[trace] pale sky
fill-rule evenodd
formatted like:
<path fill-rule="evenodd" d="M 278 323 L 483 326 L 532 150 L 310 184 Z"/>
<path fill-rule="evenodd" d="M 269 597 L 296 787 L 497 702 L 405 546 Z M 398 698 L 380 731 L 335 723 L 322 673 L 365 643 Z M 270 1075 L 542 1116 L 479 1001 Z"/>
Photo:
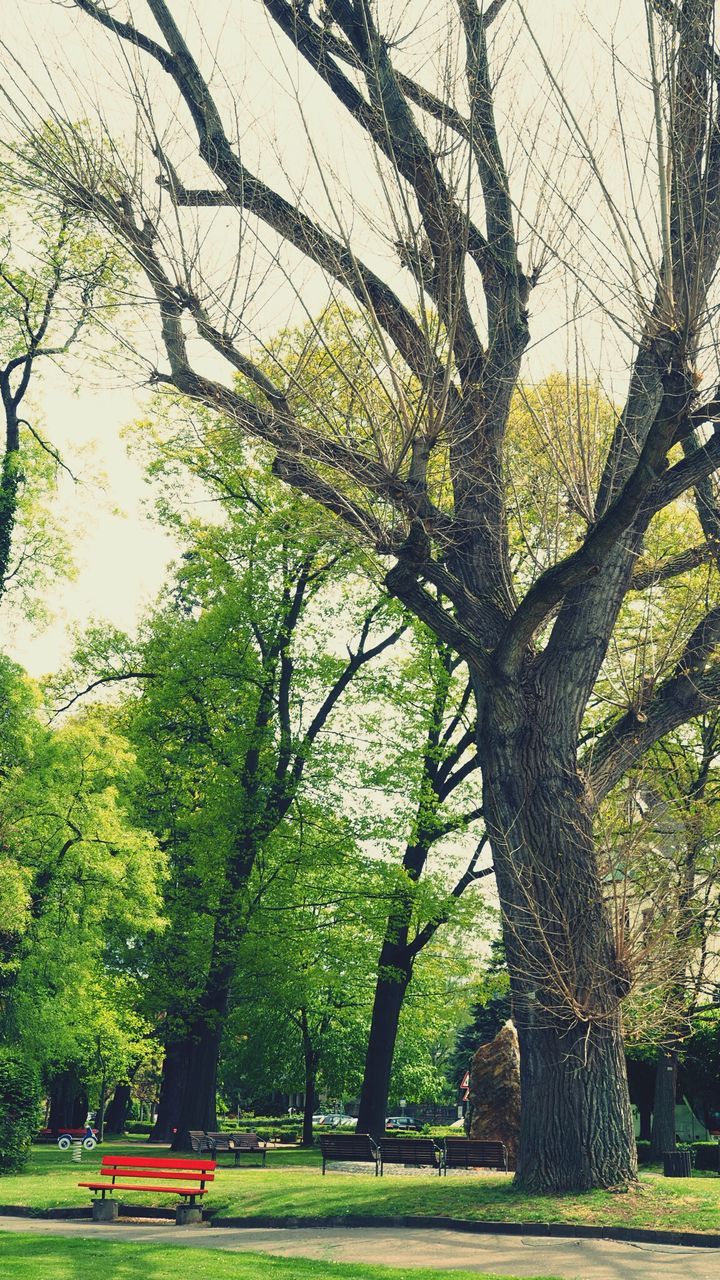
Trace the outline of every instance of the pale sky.
<path fill-rule="evenodd" d="M 118 389 L 85 389 L 74 395 L 71 379 L 53 375 L 43 380 L 39 400 L 45 431 L 79 480 L 78 485 L 63 477 L 55 509 L 71 534 L 78 574 L 76 581 L 59 580 L 47 595 L 47 604 L 56 618 L 41 630 L 22 621 L 12 608 L 0 610 L 0 646 L 36 677 L 56 671 L 70 655 L 74 632 L 92 619 L 105 619 L 123 629 L 132 630 L 141 614 L 160 589 L 176 547 L 150 518 L 143 505 L 149 496 L 138 463 L 129 457 L 119 432 L 142 411 L 142 395 Z"/>
<path fill-rule="evenodd" d="M 72 629 L 100 616 L 130 629 L 161 585 L 173 547 L 142 513 L 143 486 L 138 465 L 127 458 L 118 431 L 141 410 L 141 395 L 123 387 L 85 388 L 75 397 L 69 382 L 53 375 L 44 386 L 40 405 L 48 437 L 71 456 L 76 446 L 94 442 L 98 468 L 107 474 L 106 492 L 63 485 L 61 504 L 82 516 L 75 549 L 80 571 L 77 582 L 58 585 L 55 623 L 38 636 L 8 617 L 0 627 L 0 641 L 36 675 L 57 668 L 69 654 Z M 331 120 L 324 90 L 311 87 L 304 70 L 295 94 L 292 50 L 275 35 L 258 3 L 241 0 L 243 35 L 228 41 L 222 34 L 239 9 L 227 0 L 198 0 L 194 12 L 202 14 L 205 60 L 217 54 L 223 76 L 216 76 L 216 89 L 223 103 L 239 105 L 238 128 L 246 161 L 282 190 L 290 182 L 321 203 L 328 163 L 349 187 L 343 216 L 361 223 L 380 196 L 379 178 L 366 156 Z M 59 96 L 71 118 L 80 118 L 95 98 L 103 102 L 115 135 L 132 134 L 132 116 L 115 47 L 92 21 L 61 0 L 3 0 L 4 38 L 48 95 Z M 644 0 L 584 6 L 573 0 L 526 0 L 525 9 L 545 50 L 556 55 L 561 72 L 614 190 L 621 191 L 625 178 L 613 159 L 617 137 L 599 124 L 594 104 L 612 96 L 604 70 L 612 39 L 631 78 L 646 62 Z M 293 284 L 267 269 L 274 248 L 269 238 L 250 262 L 252 284 L 236 306 L 247 310 L 248 325 L 265 336 L 317 309 L 323 297 L 313 270 L 295 262 Z M 532 343 L 526 366 L 533 377 L 575 359 L 564 314 L 568 301 L 552 271 L 531 302 Z M 604 328 L 601 311 L 584 297 L 583 338 L 606 379 L 625 374 L 622 344 Z M 223 287 L 236 247 L 233 214 L 223 211 L 198 223 L 208 240 L 212 265 Z M 183 124 L 175 127 L 173 98 L 161 76 L 153 81 L 160 90 L 159 127 L 172 137 L 174 159 L 184 161 L 183 177 L 193 176 L 193 147 L 183 140 Z M 605 266 L 608 211 L 595 193 L 586 207 L 583 252 Z M 533 111 L 542 80 L 538 61 L 514 68 L 518 99 L 498 108 Z M 633 117 L 631 86 L 623 120 L 637 173 L 642 173 L 644 125 Z M 327 154 L 309 154 L 297 122 L 304 116 L 317 127 Z M 386 248 L 361 226 L 360 244 L 373 266 Z M 139 24 L 154 35 L 145 4 L 132 5 Z M 427 15 L 439 13 L 438 4 L 417 6 L 419 28 Z M 652 209 L 656 193 L 639 185 L 639 198 Z M 298 146 L 286 145 L 291 115 L 298 134 Z M 174 13 L 192 15 L 192 4 L 177 0 Z M 80 464 L 81 478 L 92 475 L 90 464 Z M 533 157 L 519 157 L 531 174 Z M 115 505 L 126 514 L 111 514 Z"/>

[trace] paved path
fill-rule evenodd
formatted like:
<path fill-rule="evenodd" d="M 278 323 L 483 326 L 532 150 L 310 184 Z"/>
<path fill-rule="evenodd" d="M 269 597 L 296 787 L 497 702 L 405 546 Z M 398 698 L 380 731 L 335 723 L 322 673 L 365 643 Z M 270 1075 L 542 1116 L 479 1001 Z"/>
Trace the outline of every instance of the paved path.
<path fill-rule="evenodd" d="M 720 1250 L 677 1246 L 633 1245 L 616 1242 L 464 1234 L 445 1230 L 358 1228 L 299 1229 L 178 1227 L 173 1224 L 132 1224 L 102 1225 L 89 1222 L 66 1222 L 0 1216 L 0 1230 L 60 1236 L 87 1237 L 267 1253 L 287 1257 L 310 1257 L 327 1261 L 384 1264 L 403 1268 L 424 1267 L 445 1271 L 460 1269 L 526 1277 L 553 1275 L 568 1280 L 717 1280 L 720 1270 Z"/>

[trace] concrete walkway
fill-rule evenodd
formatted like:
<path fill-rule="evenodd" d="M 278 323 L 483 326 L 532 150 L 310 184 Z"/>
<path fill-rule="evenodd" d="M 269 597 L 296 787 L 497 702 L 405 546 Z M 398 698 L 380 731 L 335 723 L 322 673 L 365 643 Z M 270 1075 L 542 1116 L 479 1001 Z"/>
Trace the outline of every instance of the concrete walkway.
<path fill-rule="evenodd" d="M 553 1275 L 568 1280 L 717 1280 L 720 1266 L 720 1250 L 598 1241 L 465 1234 L 446 1230 L 355 1228 L 301 1229 L 178 1227 L 169 1223 L 121 1223 L 112 1225 L 0 1216 L 0 1231 L 25 1232 L 50 1236 L 94 1238 L 264 1253 L 286 1257 L 307 1257 L 325 1261 L 374 1263 L 404 1268 L 423 1267 L 450 1272 L 456 1269 L 528 1277 Z"/>

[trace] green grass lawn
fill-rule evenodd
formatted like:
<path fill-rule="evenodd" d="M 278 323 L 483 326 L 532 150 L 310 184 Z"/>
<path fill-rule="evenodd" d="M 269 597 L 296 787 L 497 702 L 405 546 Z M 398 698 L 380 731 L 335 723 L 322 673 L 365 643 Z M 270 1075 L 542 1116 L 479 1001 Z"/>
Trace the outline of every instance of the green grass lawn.
<path fill-rule="evenodd" d="M 0 1233 L 0 1255 L 2 1259 L 2 1276 L 20 1280 L 95 1280 L 100 1273 L 104 1280 L 176 1280 L 179 1275 L 191 1274 L 194 1280 L 256 1280 L 259 1275 L 264 1280 L 440 1280 L 449 1273 L 423 1269 L 400 1269 L 342 1263 L 336 1264 L 297 1258 L 280 1258 L 257 1254 L 241 1254 L 212 1249 L 195 1249 L 182 1246 L 166 1246 L 33 1236 L 28 1234 Z M 494 1280 L 486 1274 L 452 1271 L 453 1280 Z M 536 1277 L 535 1280 L 554 1280 L 550 1277 Z"/>
<path fill-rule="evenodd" d="M 349 1174 L 332 1171 L 322 1178 L 316 1152 L 269 1151 L 266 1169 L 245 1165 L 237 1169 L 222 1164 L 206 1201 L 208 1210 L 223 1216 L 268 1215 L 306 1217 L 312 1215 L 378 1214 L 441 1215 L 475 1219 L 653 1227 L 706 1232 L 720 1232 L 720 1182 L 719 1178 L 666 1179 L 654 1172 L 643 1172 L 639 1186 L 628 1190 L 528 1197 L 514 1190 L 510 1176 L 453 1175 L 440 1179 L 437 1175 L 372 1177 L 369 1173 Z M 76 1185 L 98 1173 L 101 1152 L 84 1153 L 80 1167 L 54 1147 L 37 1147 L 25 1174 L 0 1177 L 0 1203 L 43 1208 L 89 1204 L 90 1192 Z M 169 1206 L 173 1197 L 147 1194 L 127 1197 L 130 1202 Z M 106 1151 L 154 1151 L 140 1142 L 107 1144 Z"/>

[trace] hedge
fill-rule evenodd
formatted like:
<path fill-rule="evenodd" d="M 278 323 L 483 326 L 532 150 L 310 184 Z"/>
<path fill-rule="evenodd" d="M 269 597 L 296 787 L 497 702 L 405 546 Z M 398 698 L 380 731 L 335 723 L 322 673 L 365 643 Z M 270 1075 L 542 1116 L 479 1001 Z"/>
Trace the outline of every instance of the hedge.
<path fill-rule="evenodd" d="M 12 1173 L 22 1169 L 30 1152 L 31 1142 L 38 1126 L 38 1113 L 41 1097 L 39 1080 L 33 1068 L 18 1055 L 7 1049 L 0 1049 L 0 1173 Z"/>
<path fill-rule="evenodd" d="M 699 1141 L 692 1143 L 678 1143 L 679 1149 L 690 1150 L 692 1162 L 694 1168 L 700 1171 L 711 1172 L 719 1172 L 719 1145 L 717 1141 Z M 650 1142 L 645 1140 L 637 1140 L 638 1163 L 642 1165 L 650 1163 Z"/>

